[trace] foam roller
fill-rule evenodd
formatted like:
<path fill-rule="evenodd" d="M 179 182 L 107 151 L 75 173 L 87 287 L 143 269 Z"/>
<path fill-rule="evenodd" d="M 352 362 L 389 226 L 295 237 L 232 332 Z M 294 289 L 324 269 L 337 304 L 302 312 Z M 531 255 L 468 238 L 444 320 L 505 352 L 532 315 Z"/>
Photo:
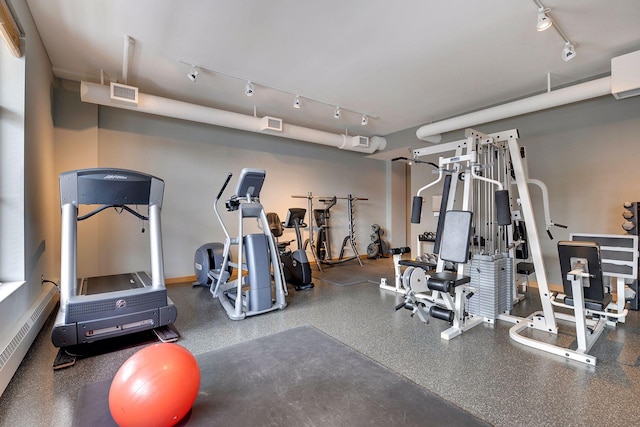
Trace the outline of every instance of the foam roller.
<path fill-rule="evenodd" d="M 421 196 L 414 196 L 412 202 L 411 223 L 415 224 L 419 224 L 420 222 L 421 214 L 423 199 Z"/>
<path fill-rule="evenodd" d="M 429 309 L 429 314 L 431 317 L 446 321 L 450 323 L 453 322 L 454 316 L 454 312 L 450 310 L 436 306 L 431 306 Z"/>
<path fill-rule="evenodd" d="M 502 226 L 511 224 L 511 216 L 508 190 L 499 190 L 495 192 L 495 200 L 497 215 L 497 220 L 498 224 Z"/>

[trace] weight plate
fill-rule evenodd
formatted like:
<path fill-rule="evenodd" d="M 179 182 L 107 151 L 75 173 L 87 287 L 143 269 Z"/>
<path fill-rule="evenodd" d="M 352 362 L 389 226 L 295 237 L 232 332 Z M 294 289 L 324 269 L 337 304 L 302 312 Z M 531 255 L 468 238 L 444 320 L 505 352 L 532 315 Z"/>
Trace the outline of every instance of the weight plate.
<path fill-rule="evenodd" d="M 378 246 L 376 243 L 372 243 L 368 245 L 367 250 L 367 254 L 369 258 L 374 258 L 377 256 L 378 252 Z"/>
<path fill-rule="evenodd" d="M 409 286 L 414 292 L 419 293 L 426 292 L 429 290 L 427 284 L 426 276 L 425 271 L 421 268 L 414 268 L 410 274 L 409 281 Z"/>

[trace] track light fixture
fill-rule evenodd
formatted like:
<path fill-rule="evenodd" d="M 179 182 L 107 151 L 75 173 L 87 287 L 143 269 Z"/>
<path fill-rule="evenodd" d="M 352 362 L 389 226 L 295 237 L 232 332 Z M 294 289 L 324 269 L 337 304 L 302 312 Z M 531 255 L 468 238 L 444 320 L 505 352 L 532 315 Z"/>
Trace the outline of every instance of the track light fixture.
<path fill-rule="evenodd" d="M 562 53 L 562 58 L 565 62 L 569 61 L 575 57 L 577 53 L 574 46 L 570 41 L 566 41 Z"/>
<path fill-rule="evenodd" d="M 293 108 L 302 108 L 302 99 L 325 105 L 326 106 L 335 108 L 334 115 L 336 119 L 340 118 L 343 110 L 352 113 L 356 114 L 361 116 L 361 125 L 367 125 L 370 118 L 375 119 L 379 118 L 377 115 L 340 107 L 335 104 L 312 98 L 290 91 L 277 88 L 257 81 L 255 85 L 294 96 Z M 233 75 L 205 66 L 201 64 L 197 66 L 190 62 L 178 60 L 179 63 L 190 66 L 190 72 L 186 75 L 190 80 L 195 82 L 198 76 L 200 70 L 205 70 L 209 72 L 225 76 L 243 81 L 246 81 L 245 90 L 245 95 L 249 97 L 254 95 L 255 91 L 253 81 L 245 78 Z"/>
<path fill-rule="evenodd" d="M 538 8 L 537 31 L 543 31 L 553 26 L 557 33 L 561 36 L 565 43 L 562 52 L 562 59 L 566 62 L 574 58 L 576 54 L 575 44 L 570 41 L 570 40 L 555 21 L 549 15 L 550 9 L 545 7 L 541 2 L 541 0 L 533 0 Z"/>
<path fill-rule="evenodd" d="M 197 79 L 199 74 L 198 67 L 193 65 L 190 71 L 187 75 L 188 78 L 193 82 L 195 82 Z"/>
<path fill-rule="evenodd" d="M 253 96 L 254 92 L 254 88 L 252 83 L 250 82 L 252 81 L 247 81 L 247 83 L 245 87 L 245 93 L 247 97 Z"/>
<path fill-rule="evenodd" d="M 538 11 L 537 22 L 537 26 L 536 24 L 537 31 L 544 31 L 551 27 L 553 24 L 552 18 L 548 16 L 550 9 L 542 7 L 539 7 Z"/>

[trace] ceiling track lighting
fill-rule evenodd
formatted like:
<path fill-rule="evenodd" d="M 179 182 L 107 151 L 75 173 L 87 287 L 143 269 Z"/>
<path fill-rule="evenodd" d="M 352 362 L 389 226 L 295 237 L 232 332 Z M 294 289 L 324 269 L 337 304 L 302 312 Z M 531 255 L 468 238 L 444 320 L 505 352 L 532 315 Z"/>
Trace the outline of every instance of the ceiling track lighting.
<path fill-rule="evenodd" d="M 249 97 L 254 95 L 254 87 L 251 81 L 247 81 L 247 83 L 245 87 L 245 95 Z"/>
<path fill-rule="evenodd" d="M 191 69 L 187 76 L 190 80 L 195 82 L 201 69 L 209 72 L 226 76 L 232 78 L 246 81 L 245 90 L 245 95 L 251 97 L 255 92 L 254 84 L 256 85 L 280 92 L 295 96 L 293 104 L 293 108 L 301 108 L 303 99 L 335 108 L 334 115 L 335 118 L 340 118 L 343 110 L 361 116 L 361 125 L 367 125 L 370 119 L 376 119 L 380 118 L 376 114 L 362 112 L 337 106 L 334 104 L 308 97 L 303 95 L 264 84 L 216 70 L 202 65 L 193 65 L 193 63 L 179 60 L 177 62 L 190 66 Z"/>
<path fill-rule="evenodd" d="M 569 61 L 575 57 L 577 53 L 574 46 L 570 41 L 566 41 L 562 53 L 562 58 L 565 62 Z"/>
<path fill-rule="evenodd" d="M 553 25 L 553 21 L 549 15 L 550 9 L 542 7 L 539 7 L 538 12 L 536 29 L 540 32 L 549 29 Z"/>
<path fill-rule="evenodd" d="M 195 82 L 197 79 L 199 74 L 198 67 L 194 65 L 191 69 L 187 76 L 190 81 Z"/>
<path fill-rule="evenodd" d="M 575 45 L 566 35 L 558 25 L 558 23 L 554 21 L 550 15 L 550 9 L 545 7 L 540 0 L 533 0 L 538 7 L 538 18 L 536 27 L 537 31 L 543 31 L 551 27 L 555 29 L 557 33 L 561 36 L 565 43 L 562 52 L 562 57 L 563 61 L 567 62 L 574 58 L 577 55 Z"/>

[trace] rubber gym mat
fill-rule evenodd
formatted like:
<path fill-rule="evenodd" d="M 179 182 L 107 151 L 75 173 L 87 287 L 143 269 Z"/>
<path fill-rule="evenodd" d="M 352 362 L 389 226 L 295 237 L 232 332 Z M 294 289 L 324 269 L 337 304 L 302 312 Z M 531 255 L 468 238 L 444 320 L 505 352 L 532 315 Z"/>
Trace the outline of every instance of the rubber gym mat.
<path fill-rule="evenodd" d="M 352 264 L 339 264 L 330 266 L 322 265 L 322 272 L 318 271 L 317 267 L 313 267 L 312 273 L 313 277 L 337 286 L 347 286 L 359 283 L 367 282 L 379 284 L 382 277 L 386 277 L 389 282 L 394 276 L 393 264 L 389 261 L 385 259 L 379 260 L 367 260 L 363 261 L 363 266 L 361 266 L 354 261 Z"/>
<path fill-rule="evenodd" d="M 302 326 L 195 356 L 201 370 L 201 382 L 198 396 L 190 412 L 179 425 L 200 426 L 247 426 L 266 425 L 289 426 L 418 426 L 435 425 L 458 426 L 488 426 L 484 422 L 311 326 Z M 74 416 L 73 426 L 115 426 L 108 407 L 109 379 L 88 385 L 79 390 Z"/>

